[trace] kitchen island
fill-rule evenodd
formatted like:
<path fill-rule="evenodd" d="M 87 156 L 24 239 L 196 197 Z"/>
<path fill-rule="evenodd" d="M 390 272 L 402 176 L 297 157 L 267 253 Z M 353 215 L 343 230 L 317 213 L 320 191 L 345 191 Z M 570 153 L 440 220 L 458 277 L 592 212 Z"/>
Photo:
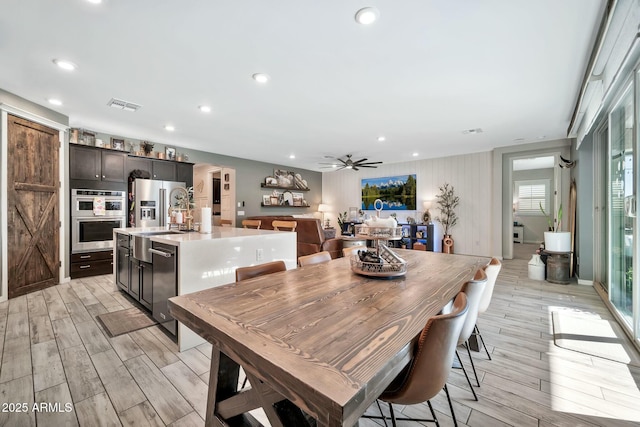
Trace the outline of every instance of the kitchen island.
<path fill-rule="evenodd" d="M 276 260 L 283 260 L 289 270 L 296 268 L 296 233 L 227 227 L 213 227 L 211 234 L 204 234 L 193 232 L 177 232 L 161 227 L 123 228 L 114 230 L 114 242 L 118 242 L 114 252 L 114 264 L 115 268 L 114 281 L 119 288 L 126 291 L 143 305 L 151 310 L 155 318 L 160 321 L 167 320 L 163 325 L 172 332 L 173 321 L 164 317 L 169 315 L 166 306 L 168 297 L 187 294 L 235 282 L 235 268 L 265 263 Z M 179 350 L 183 351 L 206 342 L 202 338 L 179 322 L 176 331 Z M 143 255 L 133 255 L 140 250 L 141 236 L 146 239 L 152 250 L 145 250 Z M 144 260 L 147 251 L 153 254 L 152 258 Z M 138 251 L 134 250 L 135 242 L 138 242 Z"/>

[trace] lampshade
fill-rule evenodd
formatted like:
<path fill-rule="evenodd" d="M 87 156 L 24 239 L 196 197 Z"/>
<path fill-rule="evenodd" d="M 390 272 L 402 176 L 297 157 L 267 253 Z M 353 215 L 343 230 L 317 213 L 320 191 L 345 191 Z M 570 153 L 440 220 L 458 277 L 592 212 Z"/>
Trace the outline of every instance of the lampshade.
<path fill-rule="evenodd" d="M 331 208 L 330 207 L 329 205 L 321 203 L 321 204 L 318 205 L 318 212 L 329 212 Z"/>
<path fill-rule="evenodd" d="M 433 202 L 432 200 L 427 200 L 423 202 L 423 207 L 426 211 L 427 210 L 431 208 L 432 208 Z"/>

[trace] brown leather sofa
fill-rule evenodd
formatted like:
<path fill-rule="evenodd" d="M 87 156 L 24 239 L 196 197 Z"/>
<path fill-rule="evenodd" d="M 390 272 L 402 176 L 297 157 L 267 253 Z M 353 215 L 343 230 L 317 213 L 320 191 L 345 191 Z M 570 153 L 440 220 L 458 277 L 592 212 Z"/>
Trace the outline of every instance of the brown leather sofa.
<path fill-rule="evenodd" d="M 296 230 L 297 236 L 297 257 L 312 254 L 323 251 L 328 251 L 333 259 L 342 257 L 342 241 L 339 237 L 326 240 L 320 219 L 312 218 L 295 218 L 291 216 L 253 216 L 246 218 L 261 220 L 261 229 L 267 229 L 272 230 L 272 220 L 292 220 L 297 222 L 297 226 Z"/>

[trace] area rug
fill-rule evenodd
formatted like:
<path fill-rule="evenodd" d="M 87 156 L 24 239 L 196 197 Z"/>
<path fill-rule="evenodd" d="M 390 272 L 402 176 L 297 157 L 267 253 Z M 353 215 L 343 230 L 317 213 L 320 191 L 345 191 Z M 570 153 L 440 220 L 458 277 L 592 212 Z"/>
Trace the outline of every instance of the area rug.
<path fill-rule="evenodd" d="M 158 323 L 148 314 L 140 309 L 134 307 L 131 308 L 99 315 L 97 317 L 100 322 L 105 328 L 109 334 L 113 337 L 154 325 Z"/>
<path fill-rule="evenodd" d="M 574 313 L 567 313 L 560 311 L 552 312 L 554 339 L 555 344 L 559 347 L 597 357 L 635 366 L 640 366 L 640 357 L 631 344 L 621 327 L 613 320 L 602 319 L 593 315 L 581 315 Z"/>

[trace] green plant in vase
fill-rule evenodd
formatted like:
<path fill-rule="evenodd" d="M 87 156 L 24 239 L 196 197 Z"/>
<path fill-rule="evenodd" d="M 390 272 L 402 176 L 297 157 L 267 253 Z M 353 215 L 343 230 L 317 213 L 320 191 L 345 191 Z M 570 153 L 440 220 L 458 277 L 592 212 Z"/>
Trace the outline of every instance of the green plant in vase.
<path fill-rule="evenodd" d="M 436 203 L 441 214 L 434 219 L 442 224 L 444 229 L 443 248 L 443 252 L 448 253 L 453 253 L 453 239 L 450 234 L 450 230 L 458 223 L 458 217 L 454 209 L 459 205 L 460 198 L 455 193 L 453 185 L 446 183 L 439 187 L 440 193 L 436 197 Z"/>

